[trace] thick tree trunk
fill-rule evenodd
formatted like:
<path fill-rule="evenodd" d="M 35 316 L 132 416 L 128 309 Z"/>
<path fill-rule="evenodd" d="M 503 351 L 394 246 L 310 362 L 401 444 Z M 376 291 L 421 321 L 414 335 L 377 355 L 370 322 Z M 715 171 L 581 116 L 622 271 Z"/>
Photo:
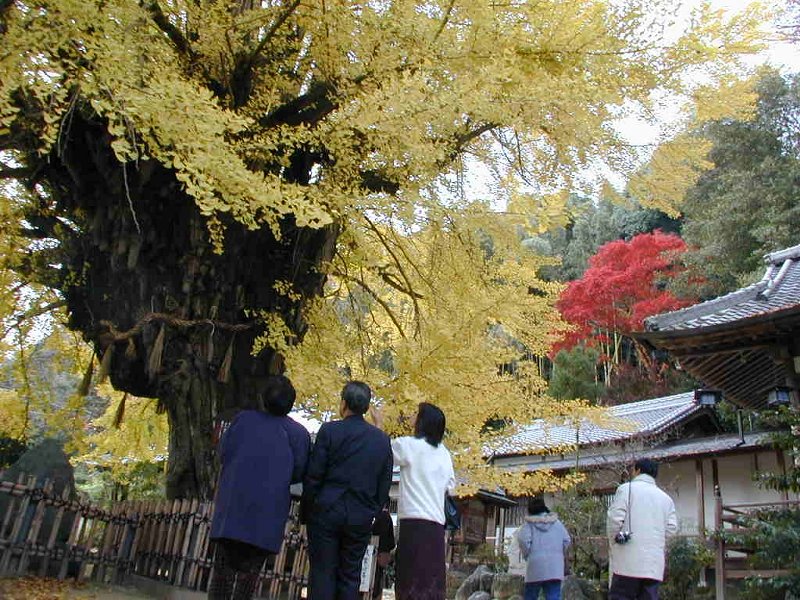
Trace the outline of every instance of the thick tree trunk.
<path fill-rule="evenodd" d="M 189 374 L 181 389 L 175 391 L 173 396 L 160 398 L 166 407 L 169 423 L 169 459 L 166 482 L 166 493 L 169 498 L 181 498 L 186 497 L 209 498 L 213 497 L 216 474 L 214 448 L 212 443 L 213 425 L 216 401 L 215 386 L 206 374 L 194 372 Z"/>
<path fill-rule="evenodd" d="M 172 171 L 151 160 L 123 166 L 114 158 L 105 126 L 77 112 L 59 148 L 40 167 L 40 185 L 46 189 L 46 203 L 56 204 L 28 217 L 43 237 L 60 240 L 48 264 L 59 265 L 47 284 L 62 290 L 70 313 L 69 326 L 81 332 L 107 364 L 113 385 L 134 395 L 158 398 L 160 408 L 168 412 L 170 428 L 167 492 L 170 497 L 212 497 L 215 478 L 212 432 L 215 415 L 242 406 L 256 406 L 266 376 L 283 371 L 283 359 L 269 347 L 252 356 L 253 343 L 264 327 L 252 317 L 260 310 L 280 315 L 298 339 L 305 329 L 301 311 L 306 300 L 320 292 L 324 279 L 318 267 L 332 256 L 338 231 L 335 227 L 313 230 L 296 227 L 289 219 L 283 224 L 280 241 L 266 227 L 252 232 L 234 221 L 226 222 L 224 254 L 217 254 L 210 243 L 205 220 Z M 275 291 L 276 282 L 288 282 L 297 296 L 282 295 Z M 69 215 L 69 222 L 52 218 L 52 214 Z"/>

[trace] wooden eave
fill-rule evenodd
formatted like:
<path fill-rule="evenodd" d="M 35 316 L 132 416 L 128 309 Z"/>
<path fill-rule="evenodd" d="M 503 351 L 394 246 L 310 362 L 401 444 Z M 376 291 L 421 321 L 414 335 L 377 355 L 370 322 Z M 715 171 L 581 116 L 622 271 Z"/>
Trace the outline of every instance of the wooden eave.
<path fill-rule="evenodd" d="M 787 378 L 795 377 L 791 349 L 800 342 L 800 304 L 787 309 L 758 315 L 749 318 L 701 328 L 643 332 L 634 334 L 635 338 L 654 348 L 666 350 L 679 361 L 681 367 L 708 386 L 722 390 L 727 400 L 740 407 L 757 409 L 765 407 L 767 392 L 776 385 L 785 385 Z"/>

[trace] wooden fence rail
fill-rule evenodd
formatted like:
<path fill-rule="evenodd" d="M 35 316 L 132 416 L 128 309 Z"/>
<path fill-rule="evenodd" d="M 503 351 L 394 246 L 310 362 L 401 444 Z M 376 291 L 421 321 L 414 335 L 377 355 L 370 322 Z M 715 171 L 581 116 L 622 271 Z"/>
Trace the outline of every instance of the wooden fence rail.
<path fill-rule="evenodd" d="M 51 480 L 39 485 L 34 477 L 20 476 L 17 482 L 0 481 L 0 576 L 34 575 L 118 583 L 133 574 L 161 581 L 167 584 L 200 591 L 206 591 L 213 566 L 213 547 L 209 538 L 213 503 L 192 500 L 120 502 L 108 510 L 101 509 L 84 500 L 70 500 L 70 489 L 55 494 Z M 298 502 L 293 502 L 281 551 L 262 570 L 257 588 L 257 597 L 291 600 L 300 599 L 307 584 L 308 560 L 305 527 L 298 522 Z"/>
<path fill-rule="evenodd" d="M 716 579 L 715 600 L 726 600 L 726 583 L 730 580 L 739 580 L 751 577 L 771 578 L 785 576 L 790 573 L 790 569 L 755 569 L 748 566 L 748 555 L 752 553 L 752 548 L 738 546 L 727 541 L 727 536 L 739 534 L 747 534 L 752 532 L 750 518 L 760 511 L 770 511 L 786 509 L 800 509 L 800 500 L 764 503 L 724 504 L 718 489 L 715 493 L 715 513 L 716 545 L 715 575 Z"/>

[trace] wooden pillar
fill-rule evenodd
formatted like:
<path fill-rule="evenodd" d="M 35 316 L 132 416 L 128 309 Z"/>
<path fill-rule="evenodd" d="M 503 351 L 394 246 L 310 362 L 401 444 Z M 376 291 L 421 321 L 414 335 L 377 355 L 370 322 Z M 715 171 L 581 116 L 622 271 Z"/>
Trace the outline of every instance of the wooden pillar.
<path fill-rule="evenodd" d="M 705 488 L 703 462 L 702 458 L 695 460 L 696 480 L 697 515 L 697 522 L 698 534 L 703 541 L 706 537 L 705 506 Z"/>
<path fill-rule="evenodd" d="M 787 474 L 786 459 L 785 453 L 780 448 L 776 450 L 776 458 L 778 466 L 781 476 L 785 478 Z M 789 500 L 789 495 L 788 490 L 784 488 L 781 491 L 781 497 L 784 502 Z"/>
<path fill-rule="evenodd" d="M 722 513 L 722 500 L 718 485 L 715 485 L 714 500 L 715 498 L 715 512 L 716 548 L 715 573 L 715 600 L 725 600 L 725 544 L 720 534 L 723 528 Z M 716 466 L 716 461 L 713 461 L 711 465 Z M 714 469 L 715 480 L 716 478 L 716 467 Z"/>
<path fill-rule="evenodd" d="M 718 473 L 718 466 L 717 459 L 712 459 L 712 481 L 713 487 L 715 491 L 715 495 L 721 496 L 722 494 L 720 486 L 719 478 Z"/>
<path fill-rule="evenodd" d="M 507 509 L 503 507 L 498 507 L 500 515 L 500 527 L 498 539 L 498 551 L 503 552 L 505 548 L 505 533 L 506 527 Z"/>

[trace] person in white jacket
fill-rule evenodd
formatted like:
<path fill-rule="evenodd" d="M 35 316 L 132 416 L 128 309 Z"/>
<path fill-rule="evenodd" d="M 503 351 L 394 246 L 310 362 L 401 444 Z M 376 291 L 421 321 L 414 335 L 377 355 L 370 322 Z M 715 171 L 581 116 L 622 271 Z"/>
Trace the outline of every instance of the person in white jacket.
<path fill-rule="evenodd" d="M 445 493 L 454 491 L 456 483 L 451 455 L 442 442 L 446 426 L 445 415 L 436 405 L 424 402 L 419 404 L 418 412 L 414 423 L 414 436 L 400 437 L 392 441 L 394 464 L 400 467 L 399 501 L 398 507 L 399 533 L 395 561 L 396 567 L 395 596 L 398 600 L 445 600 L 446 586 L 445 559 L 445 516 L 444 511 Z"/>
<path fill-rule="evenodd" d="M 607 531 L 610 542 L 610 567 L 611 579 L 608 600 L 658 600 L 658 587 L 664 578 L 666 543 L 666 538 L 676 533 L 678 529 L 677 517 L 673 500 L 657 486 L 655 480 L 658 473 L 658 463 L 649 459 L 641 459 L 635 463 L 632 481 L 619 486 L 608 512 Z"/>

